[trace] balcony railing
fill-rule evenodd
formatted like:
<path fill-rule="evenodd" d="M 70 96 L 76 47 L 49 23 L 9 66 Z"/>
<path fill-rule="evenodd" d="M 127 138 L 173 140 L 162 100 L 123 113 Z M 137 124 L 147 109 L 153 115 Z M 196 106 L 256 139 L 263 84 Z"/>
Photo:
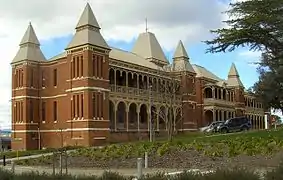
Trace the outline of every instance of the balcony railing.
<path fill-rule="evenodd" d="M 145 97 L 149 97 L 151 92 L 151 97 L 153 97 L 155 99 L 159 98 L 163 100 L 163 101 L 168 100 L 171 98 L 172 98 L 172 94 L 167 93 L 163 93 L 154 91 L 150 91 L 146 89 L 140 89 L 131 87 L 110 85 L 110 89 L 112 93 L 116 93 L 120 94 L 129 95 L 129 94 L 131 95 Z M 182 100 L 181 95 L 177 95 L 174 97 L 175 101 L 180 101 Z"/>
<path fill-rule="evenodd" d="M 233 102 L 226 100 L 211 98 L 204 98 L 204 104 L 207 105 L 205 104 L 210 105 L 219 104 L 223 105 L 227 105 L 231 106 L 235 105 L 235 102 Z"/>

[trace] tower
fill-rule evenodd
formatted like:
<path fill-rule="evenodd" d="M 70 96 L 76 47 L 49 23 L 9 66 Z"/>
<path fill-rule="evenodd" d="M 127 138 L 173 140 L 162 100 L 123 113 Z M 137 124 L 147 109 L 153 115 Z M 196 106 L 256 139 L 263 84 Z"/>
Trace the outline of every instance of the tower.
<path fill-rule="evenodd" d="M 75 34 L 66 49 L 67 53 L 67 63 L 69 68 L 68 95 L 71 103 L 69 107 L 71 109 L 69 117 L 71 123 L 68 124 L 69 136 L 72 140 L 80 138 L 79 145 L 89 146 L 105 142 L 108 136 L 109 130 L 109 119 L 108 115 L 109 101 L 109 79 L 108 75 L 109 63 L 109 55 L 110 49 L 106 42 L 100 33 L 100 27 L 88 2 L 77 24 Z M 73 140 L 70 144 L 75 143 Z"/>
<path fill-rule="evenodd" d="M 154 33 L 148 31 L 144 33 L 141 33 L 138 37 L 136 42 L 133 47 L 132 52 L 139 55 L 144 58 L 156 64 L 161 66 L 168 65 L 169 63 L 169 62 L 166 58 L 162 49 Z"/>
<path fill-rule="evenodd" d="M 175 51 L 173 59 L 173 71 L 180 75 L 181 77 L 181 82 L 182 104 L 183 120 L 182 129 L 194 129 L 197 127 L 196 108 L 196 93 L 195 78 L 196 74 L 191 64 L 190 64 L 188 55 L 186 51 L 182 42 L 180 40 Z"/>
<path fill-rule="evenodd" d="M 31 23 L 30 23 L 20 43 L 20 47 L 16 55 L 11 63 L 12 69 L 12 136 L 12 149 L 37 149 L 40 145 L 37 131 L 39 123 L 39 86 L 38 75 L 40 72 L 40 63 L 46 60 L 40 48 L 40 44 Z"/>
<path fill-rule="evenodd" d="M 228 72 L 227 86 L 234 89 L 234 92 L 235 96 L 234 100 L 236 104 L 235 108 L 236 112 L 236 117 L 239 116 L 243 116 L 245 113 L 245 108 L 244 91 L 244 87 L 240 79 L 239 73 L 238 72 L 234 63 L 232 63 L 229 73 Z"/>

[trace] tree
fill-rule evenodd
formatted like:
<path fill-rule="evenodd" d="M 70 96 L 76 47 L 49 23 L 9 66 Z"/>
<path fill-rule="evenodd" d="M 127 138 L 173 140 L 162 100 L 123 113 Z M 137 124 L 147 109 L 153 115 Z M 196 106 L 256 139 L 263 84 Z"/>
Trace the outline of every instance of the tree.
<path fill-rule="evenodd" d="M 283 0 L 248 0 L 246 1 L 238 2 L 230 4 L 231 9 L 225 12 L 230 19 L 223 22 L 229 27 L 210 31 L 217 36 L 212 40 L 205 41 L 206 44 L 209 45 L 207 52 L 212 53 L 224 52 L 228 51 L 230 52 L 234 50 L 239 47 L 248 47 L 252 50 L 259 50 L 263 52 L 266 52 L 272 55 L 269 59 L 271 61 L 278 58 L 282 58 L 283 46 Z"/>
<path fill-rule="evenodd" d="M 283 113 L 283 100 L 282 102 L 283 96 L 283 66 L 280 66 L 280 61 L 274 61 L 268 66 L 261 65 L 258 67 L 259 79 L 252 87 L 252 92 L 259 98 L 261 99 L 266 110 L 267 109 L 271 108 L 280 109 Z M 264 64 L 264 62 L 268 61 L 269 56 L 265 54 L 263 54 L 261 60 L 262 64 Z"/>
<path fill-rule="evenodd" d="M 209 46 L 206 53 L 230 52 L 239 47 L 249 47 L 250 50 L 258 51 L 262 51 L 262 57 L 259 64 L 259 81 L 255 83 L 252 89 L 255 94 L 262 99 L 266 108 L 272 107 L 274 108 L 283 110 L 282 98 L 283 90 L 282 86 L 283 78 L 283 71 L 282 67 L 283 63 L 283 0 L 249 0 L 245 1 L 230 4 L 231 9 L 225 12 L 230 19 L 224 22 L 228 27 L 210 31 L 217 36 L 213 39 L 204 42 Z"/>
<path fill-rule="evenodd" d="M 167 66 L 165 66 L 161 68 L 161 75 L 167 77 L 166 83 L 159 83 L 158 85 L 161 92 L 160 96 L 164 103 L 166 111 L 160 110 L 158 113 L 157 111 L 153 112 L 155 114 L 159 116 L 160 120 L 164 121 L 166 126 L 168 140 L 170 141 L 173 139 L 173 135 L 176 133 L 177 129 L 176 125 L 181 121 L 183 117 L 182 112 L 182 99 L 180 91 L 181 79 L 182 74 L 179 73 L 181 72 L 176 72 L 173 70 L 171 65 Z"/>

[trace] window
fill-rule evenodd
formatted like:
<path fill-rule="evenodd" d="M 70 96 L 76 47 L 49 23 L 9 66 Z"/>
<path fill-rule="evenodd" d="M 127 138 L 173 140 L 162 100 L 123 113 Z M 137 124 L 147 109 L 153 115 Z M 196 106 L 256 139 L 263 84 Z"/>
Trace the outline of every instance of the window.
<path fill-rule="evenodd" d="M 93 110 L 93 118 L 96 118 L 97 114 L 96 116 L 96 101 L 95 103 L 96 100 L 95 93 L 93 93 L 92 104 L 93 108 L 92 106 Z"/>
<path fill-rule="evenodd" d="M 32 69 L 31 71 L 30 84 L 31 87 L 34 87 L 34 70 Z"/>
<path fill-rule="evenodd" d="M 76 110 L 77 110 L 76 117 L 80 117 L 79 109 L 80 111 L 79 105 L 80 101 L 79 100 L 79 95 L 76 95 L 77 100 L 76 103 L 76 107 L 77 105 Z"/>
<path fill-rule="evenodd" d="M 33 117 L 33 107 L 34 109 L 33 105 L 33 101 L 31 99 L 30 101 L 29 110 L 30 122 L 33 122 L 34 118 Z"/>
<path fill-rule="evenodd" d="M 73 96 L 72 101 L 72 118 L 75 118 L 76 114 L 75 109 L 76 98 L 74 94 Z"/>
<path fill-rule="evenodd" d="M 20 102 L 20 109 L 21 107 L 20 112 L 20 121 L 23 122 L 23 102 Z"/>
<path fill-rule="evenodd" d="M 54 69 L 53 72 L 53 79 L 54 77 L 53 84 L 55 86 L 57 86 L 57 69 Z"/>
<path fill-rule="evenodd" d="M 56 121 L 57 121 L 57 101 L 54 101 L 53 104 L 53 117 L 54 115 L 53 120 Z"/>
<path fill-rule="evenodd" d="M 83 94 L 81 94 L 81 117 L 84 117 L 84 107 L 83 102 L 84 104 L 83 99 Z"/>
<path fill-rule="evenodd" d="M 42 102 L 42 109 L 41 114 L 42 112 L 41 116 L 42 114 L 42 121 L 45 122 L 46 118 L 46 102 Z"/>
<path fill-rule="evenodd" d="M 83 65 L 83 56 L 81 56 L 81 76 L 83 76 L 83 68 L 84 70 Z"/>
<path fill-rule="evenodd" d="M 95 76 L 95 65 L 96 67 L 95 62 L 95 55 L 93 53 L 92 58 L 92 72 L 93 74 L 91 75 Z"/>
<path fill-rule="evenodd" d="M 71 70 L 72 78 L 73 78 L 77 77 L 75 75 L 75 58 L 74 56 L 71 64 Z"/>
<path fill-rule="evenodd" d="M 79 65 L 80 61 L 79 63 L 79 57 L 77 57 L 76 62 L 76 68 L 77 72 L 76 73 L 76 77 L 79 77 L 80 73 L 79 75 L 80 71 L 79 73 L 80 68 L 79 70 Z"/>
<path fill-rule="evenodd" d="M 23 73 L 24 75 L 23 70 L 20 71 L 21 73 L 20 79 L 21 78 L 20 82 L 20 86 L 23 87 L 23 77 L 24 77 Z"/>

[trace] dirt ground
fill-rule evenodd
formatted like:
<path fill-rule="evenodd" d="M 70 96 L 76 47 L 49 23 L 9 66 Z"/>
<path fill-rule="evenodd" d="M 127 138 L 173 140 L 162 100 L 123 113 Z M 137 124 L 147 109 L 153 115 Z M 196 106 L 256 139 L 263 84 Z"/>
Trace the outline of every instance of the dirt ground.
<path fill-rule="evenodd" d="M 260 155 L 254 156 L 240 155 L 236 157 L 231 158 L 227 157 L 220 157 L 214 158 L 208 157 L 199 152 L 192 150 L 188 151 L 177 151 L 166 154 L 162 157 L 156 156 L 149 156 L 149 167 L 154 168 L 194 169 L 201 169 L 205 170 L 210 169 L 224 168 L 231 167 L 229 168 L 238 167 L 244 167 L 250 169 L 273 168 L 279 165 L 279 164 L 283 158 L 283 151 L 277 153 L 271 156 L 264 156 Z M 130 158 L 126 159 L 122 158 L 118 158 L 110 160 L 105 160 L 91 159 L 87 157 L 68 157 L 68 167 L 93 168 L 136 168 L 137 158 Z M 46 162 L 40 161 L 34 161 L 33 165 L 48 166 L 52 166 L 52 161 L 51 159 Z M 57 163 L 60 161 L 57 159 Z"/>

